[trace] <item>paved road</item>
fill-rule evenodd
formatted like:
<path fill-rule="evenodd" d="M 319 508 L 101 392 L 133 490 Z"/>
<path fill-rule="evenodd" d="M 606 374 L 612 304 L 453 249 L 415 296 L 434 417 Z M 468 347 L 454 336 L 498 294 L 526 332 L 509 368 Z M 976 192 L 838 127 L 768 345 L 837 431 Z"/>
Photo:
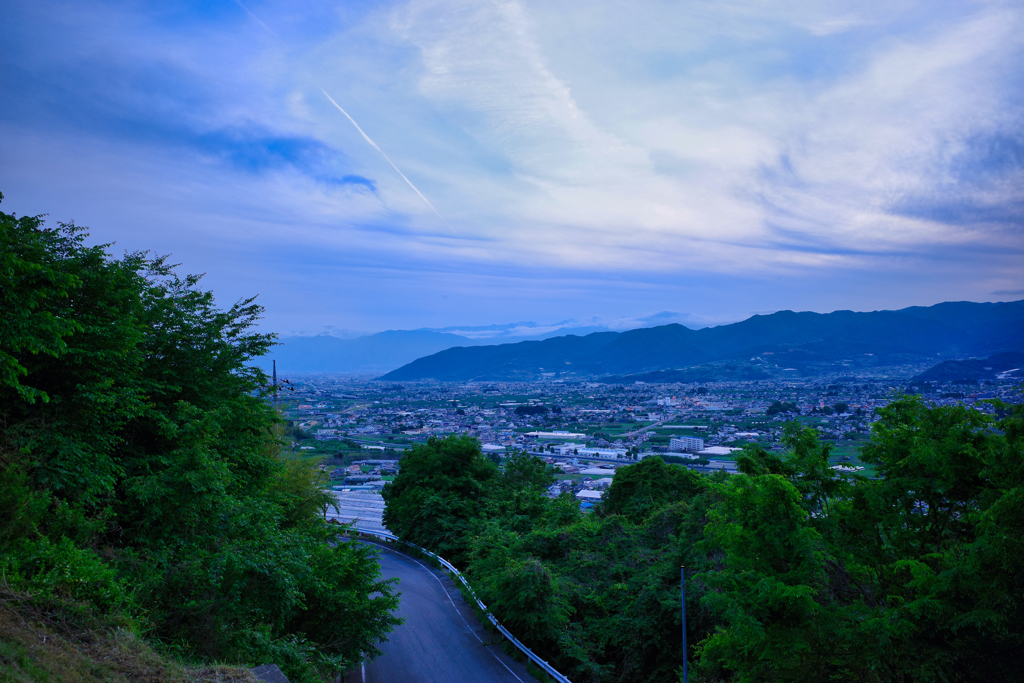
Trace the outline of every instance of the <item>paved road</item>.
<path fill-rule="evenodd" d="M 388 642 L 380 644 L 384 655 L 365 663 L 361 670 L 347 677 L 345 681 L 362 679 L 362 683 L 536 683 L 536 679 L 526 673 L 525 667 L 505 655 L 498 641 L 484 630 L 458 590 L 447 576 L 414 559 L 382 547 L 379 559 L 384 577 L 400 579 L 401 602 L 398 614 L 407 621 L 390 633 Z"/>
<path fill-rule="evenodd" d="M 669 420 L 664 419 L 663 420 L 657 421 L 640 429 L 622 434 L 621 437 L 631 437 L 639 434 L 646 431 L 656 428 Z"/>

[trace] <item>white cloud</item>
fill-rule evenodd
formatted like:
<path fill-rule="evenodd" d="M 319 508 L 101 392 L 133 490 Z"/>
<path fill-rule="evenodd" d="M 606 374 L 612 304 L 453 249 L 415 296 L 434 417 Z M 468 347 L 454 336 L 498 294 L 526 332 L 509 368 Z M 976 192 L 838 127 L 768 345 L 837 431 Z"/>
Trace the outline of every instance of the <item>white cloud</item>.
<path fill-rule="evenodd" d="M 985 12 L 959 25 L 944 27 L 920 42 L 896 41 L 875 51 L 863 72 L 835 84 L 809 99 L 783 143 L 787 167 L 779 163 L 758 187 L 771 206 L 770 219 L 823 245 L 881 251 L 974 241 L 982 237 L 977 231 L 953 224 L 893 213 L 904 200 L 934 201 L 951 179 L 955 158 L 971 138 L 998 135 L 1005 124 L 1005 71 L 1020 58 L 1022 24 L 1020 11 Z M 1018 200 L 1024 196 L 1019 187 L 1015 192 Z"/>
<path fill-rule="evenodd" d="M 769 29 L 795 25 L 820 39 L 877 23 L 839 2 L 825 10 L 777 5 L 700 5 L 694 10 L 634 5 L 636 15 L 675 26 L 681 14 L 695 22 L 681 37 L 680 76 L 630 80 L 599 62 L 595 70 L 609 79 L 568 87 L 576 73 L 556 74 L 544 49 L 561 37 L 569 44 L 600 41 L 606 28 L 590 16 L 607 8 L 572 7 L 554 27 L 554 12 L 509 1 L 458 3 L 417 0 L 395 13 L 394 26 L 402 38 L 419 47 L 422 61 L 416 85 L 419 92 L 507 165 L 507 170 L 481 178 L 450 178 L 493 200 L 484 232 L 499 243 L 502 256 L 579 266 L 598 264 L 623 270 L 673 268 L 673 259 L 685 256 L 707 268 L 866 265 L 866 255 L 847 252 L 877 252 L 977 238 L 977 234 L 933 220 L 893 214 L 893 204 L 912 194 L 926 194 L 941 178 L 955 142 L 980 131 L 1005 105 L 998 97 L 1006 75 L 999 69 L 1019 55 L 1020 16 L 1012 9 L 981 10 L 966 20 L 957 15 L 911 32 L 866 37 L 845 67 L 828 78 L 800 80 L 778 66 L 763 83 L 750 83 L 749 73 L 764 50 L 741 43 L 773 40 L 765 29 L 744 31 L 747 22 L 768 22 Z M 686 39 L 698 30 L 728 25 L 727 39 L 741 41 L 733 53 L 694 59 Z M 671 50 L 665 35 L 654 29 L 651 49 Z M 885 18 L 910 10 L 900 4 L 894 9 L 868 8 Z M 634 38 L 640 34 L 635 21 L 626 20 L 621 32 Z M 515 193 L 491 188 L 514 180 L 520 187 Z M 620 42 L 600 62 L 615 61 Z M 614 99 L 611 113 L 594 104 Z M 578 24 L 591 30 L 591 36 L 574 34 Z"/>
<path fill-rule="evenodd" d="M 415 0 L 372 6 L 328 2 L 298 13 L 292 4 L 272 0 L 255 9 L 283 40 L 278 42 L 241 12 L 179 24 L 136 7 L 27 6 L 19 35 L 39 45 L 9 59 L 21 69 L 0 75 L 35 74 L 0 112 L 1 148 L 10 164 L 0 179 L 9 197 L 52 186 L 60 204 L 39 207 L 61 217 L 103 216 L 130 245 L 180 252 L 189 239 L 202 260 L 207 242 L 228 254 L 233 240 L 270 252 L 290 248 L 356 272 L 366 262 L 388 292 L 418 290 L 386 304 L 411 316 L 438 302 L 431 290 L 474 290 L 501 297 L 502 309 L 560 298 L 542 319 L 583 318 L 579 308 L 607 320 L 633 320 L 635 310 L 688 310 L 716 320 L 714 306 L 736 311 L 813 306 L 771 298 L 779 287 L 822 301 L 829 288 L 815 285 L 843 270 L 848 289 L 903 269 L 902 305 L 912 291 L 947 298 L 1018 289 L 1022 232 L 1008 215 L 1024 206 L 1021 111 L 1022 11 L 1018 3 L 896 0 L 848 2 L 742 0 L 666 1 Z M 295 163 L 248 169 L 188 138 L 251 128 L 273 138 L 321 143 L 324 170 L 366 178 L 375 189 L 326 181 Z M 315 88 L 321 82 L 458 231 L 456 238 Z M 340 328 L 378 329 L 376 299 L 361 293 L 352 304 L 368 311 L 357 321 L 336 320 Z M 269 276 L 237 269 L 238 289 L 249 290 Z M 492 315 L 492 304 L 479 304 L 486 320 L 541 319 L 539 314 Z M 719 289 L 753 287 L 732 304 L 723 293 L 700 289 L 707 280 Z M 317 285 L 303 263 L 289 266 L 305 292 Z M 44 124 L 23 113 L 30 106 L 50 112 Z M 664 292 L 674 286 L 691 298 L 680 303 Z M 1002 166 L 992 161 L 1002 145 L 1009 150 Z M 750 275 L 761 284 L 730 284 Z M 358 292 L 360 274 L 345 285 Z"/>

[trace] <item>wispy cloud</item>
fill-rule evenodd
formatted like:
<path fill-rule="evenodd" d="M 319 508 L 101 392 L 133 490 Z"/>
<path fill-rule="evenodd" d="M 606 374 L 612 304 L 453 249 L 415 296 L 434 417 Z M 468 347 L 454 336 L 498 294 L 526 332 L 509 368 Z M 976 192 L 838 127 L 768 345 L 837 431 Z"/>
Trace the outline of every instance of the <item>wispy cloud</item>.
<path fill-rule="evenodd" d="M 534 2 L 530 0 L 414 0 L 367 4 L 315 2 L 303 7 L 267 0 L 251 8 L 279 39 L 266 32 L 236 3 L 167 8 L 44 1 L 0 7 L 0 21 L 10 29 L 0 48 L 0 155 L 5 207 L 92 222 L 103 241 L 173 252 L 229 294 L 257 291 L 285 308 L 267 320 L 286 329 L 372 329 L 535 320 L 573 320 L 615 327 L 675 320 L 691 325 L 732 320 L 756 310 L 891 307 L 1019 293 L 1024 235 L 1024 92 L 1018 70 L 1024 55 L 1024 10 L 1009 2 L 763 2 Z M 358 131 L 321 95 L 318 82 L 359 126 Z"/>
<path fill-rule="evenodd" d="M 454 229 L 444 218 L 422 193 L 366 133 L 350 115 L 322 88 L 319 89 L 334 107 L 338 109 L 352 124 L 369 145 L 371 145 L 389 164 L 394 170 L 437 216 L 440 219 L 455 233 Z"/>

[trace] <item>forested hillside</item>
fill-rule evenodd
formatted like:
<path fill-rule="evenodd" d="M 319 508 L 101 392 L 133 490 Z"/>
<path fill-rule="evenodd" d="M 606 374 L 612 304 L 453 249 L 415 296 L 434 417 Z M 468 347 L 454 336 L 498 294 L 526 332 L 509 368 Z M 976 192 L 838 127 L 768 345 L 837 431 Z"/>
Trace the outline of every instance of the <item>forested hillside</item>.
<path fill-rule="evenodd" d="M 470 348 L 454 347 L 416 360 L 383 376 L 382 380 L 397 381 L 432 379 L 444 381 L 490 380 L 529 380 L 547 376 L 569 377 L 626 375 L 626 381 L 702 381 L 706 379 L 765 379 L 785 368 L 815 375 L 837 364 L 839 369 L 918 363 L 1012 351 L 1024 352 L 1024 301 L 995 303 L 956 302 L 891 311 L 818 313 L 782 311 L 768 315 L 757 315 L 737 323 L 695 330 L 676 324 L 631 330 L 623 333 L 603 332 L 580 337 L 569 335 L 546 340 Z M 677 372 L 710 363 L 719 364 L 692 372 Z"/>
<path fill-rule="evenodd" d="M 465 438 L 434 439 L 405 456 L 400 475 L 384 489 L 387 526 L 400 536 L 431 549 L 461 565 L 486 604 L 516 634 L 575 683 L 680 681 L 683 658 L 680 609 L 680 566 L 687 567 L 688 658 L 692 681 L 868 681 L 1018 681 L 1024 640 L 1024 406 L 998 406 L 995 416 L 959 406 L 932 409 L 910 396 L 885 407 L 860 460 L 873 465 L 878 479 L 837 475 L 828 465 L 829 444 L 819 443 L 813 430 L 788 427 L 785 455 L 752 448 L 739 457 L 740 475 L 705 476 L 653 456 L 618 471 L 606 497 L 593 514 L 582 514 L 574 498 L 547 499 L 543 494 L 552 477 L 538 458 L 514 455 L 501 470 L 481 454 L 475 441 Z"/>
<path fill-rule="evenodd" d="M 194 276 L 179 277 L 164 259 L 137 252 L 114 258 L 102 247 L 86 246 L 86 231 L 71 224 L 48 228 L 38 219 L 0 213 L 0 562 L 4 607 L 21 611 L 28 623 L 36 616 L 86 634 L 106 630 L 145 640 L 169 662 L 279 663 L 293 681 L 321 681 L 370 653 L 395 624 L 396 595 L 365 548 L 340 542 L 322 517 L 329 500 L 311 466 L 281 456 L 278 417 L 260 394 L 265 377 L 246 362 L 266 351 L 273 337 L 251 331 L 262 310 L 250 298 L 222 311 Z M 15 667 L 25 657 L 7 647 L 2 654 L 4 666 Z"/>

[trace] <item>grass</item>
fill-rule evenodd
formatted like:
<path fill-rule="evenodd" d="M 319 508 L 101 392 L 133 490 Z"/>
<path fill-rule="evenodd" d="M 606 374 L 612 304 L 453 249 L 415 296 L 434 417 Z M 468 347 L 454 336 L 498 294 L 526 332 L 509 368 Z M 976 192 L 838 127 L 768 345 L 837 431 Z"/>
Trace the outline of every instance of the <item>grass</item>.
<path fill-rule="evenodd" d="M 838 463 L 842 457 L 849 457 L 851 463 L 859 462 L 860 444 L 845 444 L 835 446 L 832 450 L 830 460 Z"/>
<path fill-rule="evenodd" d="M 861 446 L 867 443 L 866 439 L 852 443 L 848 443 L 834 447 L 829 460 L 830 464 L 839 464 L 849 466 L 859 466 L 865 468 L 859 474 L 873 478 L 876 474 L 874 465 L 862 463 L 859 458 Z M 843 456 L 850 457 L 848 461 L 840 461 Z"/>
<path fill-rule="evenodd" d="M 160 655 L 126 626 L 90 614 L 78 605 L 64 605 L 53 602 L 42 604 L 25 595 L 6 590 L 0 591 L 0 683 L 62 683 L 66 682 L 99 683 L 157 682 L 176 683 L 257 683 L 257 679 L 247 668 L 224 666 L 189 667 Z"/>
<path fill-rule="evenodd" d="M 552 678 L 531 660 L 527 660 L 526 665 L 527 672 L 542 683 L 553 683 L 554 679 Z"/>

